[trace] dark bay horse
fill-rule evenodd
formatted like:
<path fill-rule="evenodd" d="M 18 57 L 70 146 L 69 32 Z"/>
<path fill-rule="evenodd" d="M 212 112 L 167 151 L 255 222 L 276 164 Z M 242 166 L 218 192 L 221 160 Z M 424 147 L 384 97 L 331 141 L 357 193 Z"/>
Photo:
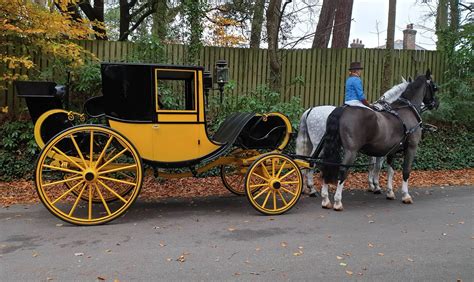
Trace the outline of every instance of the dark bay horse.
<path fill-rule="evenodd" d="M 421 107 L 423 103 L 430 110 L 439 104 L 435 98 L 436 86 L 432 80 L 429 69 L 425 75 L 420 75 L 408 86 L 399 99 L 389 105 L 391 110 L 377 112 L 359 107 L 346 106 L 335 109 L 328 117 L 323 150 L 323 164 L 321 168 L 323 181 L 321 192 L 323 208 L 333 208 L 328 193 L 328 183 L 338 184 L 334 198 L 334 210 L 343 210 L 342 199 L 342 192 L 349 168 L 354 162 L 359 151 L 370 156 L 379 157 L 386 156 L 389 167 L 389 178 L 394 176 L 392 164 L 395 153 L 402 151 L 404 159 L 403 168 L 402 202 L 410 205 L 413 201 L 408 191 L 408 181 L 413 160 L 415 156 L 418 144 L 421 139 Z M 396 198 L 390 185 L 387 192 L 387 198 L 392 199 Z"/>

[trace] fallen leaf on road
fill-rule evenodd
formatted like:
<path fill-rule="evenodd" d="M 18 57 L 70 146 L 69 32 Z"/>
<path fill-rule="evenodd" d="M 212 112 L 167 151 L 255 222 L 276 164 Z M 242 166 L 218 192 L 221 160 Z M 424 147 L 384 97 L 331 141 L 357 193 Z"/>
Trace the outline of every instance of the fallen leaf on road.
<path fill-rule="evenodd" d="M 294 252 L 293 255 L 296 256 L 300 256 L 304 253 L 301 251 L 297 252 Z"/>
<path fill-rule="evenodd" d="M 369 242 L 368 245 L 368 247 L 373 248 L 375 246 L 373 244 Z"/>
<path fill-rule="evenodd" d="M 371 221 L 370 219 L 369 224 L 374 223 L 376 222 L 372 220 Z"/>
<path fill-rule="evenodd" d="M 167 246 L 165 244 L 161 243 L 159 243 L 159 246 L 162 247 Z"/>
<path fill-rule="evenodd" d="M 281 242 L 281 246 L 283 247 L 287 247 L 287 243 L 285 242 Z"/>
<path fill-rule="evenodd" d="M 230 228 L 229 226 L 228 231 L 232 231 L 231 232 L 235 230 L 235 228 L 231 227 Z"/>
<path fill-rule="evenodd" d="M 62 224 L 56 224 L 56 227 L 60 227 L 64 225 Z"/>
<path fill-rule="evenodd" d="M 462 221 L 459 221 L 458 224 L 464 224 L 466 222 Z"/>
<path fill-rule="evenodd" d="M 348 270 L 346 270 L 346 273 L 350 276 L 354 275 L 353 274 L 353 272 Z"/>
<path fill-rule="evenodd" d="M 169 262 L 172 261 L 172 258 L 167 258 L 165 259 Z"/>
<path fill-rule="evenodd" d="M 447 233 L 442 233 L 443 236 L 447 236 Z"/>
<path fill-rule="evenodd" d="M 32 257 L 37 257 L 39 254 L 37 252 L 33 252 Z"/>
<path fill-rule="evenodd" d="M 98 275 L 97 280 L 103 281 L 107 280 L 103 277 L 99 276 Z"/>
<path fill-rule="evenodd" d="M 262 249 L 258 247 L 254 250 L 259 251 Z"/>
<path fill-rule="evenodd" d="M 302 250 L 304 248 L 301 246 L 299 246 L 298 249 Z"/>
<path fill-rule="evenodd" d="M 255 275 L 261 275 L 258 273 L 254 272 L 250 272 L 250 274 Z"/>
<path fill-rule="evenodd" d="M 347 266 L 347 264 L 343 262 L 342 262 L 338 265 L 343 266 L 345 266 L 343 267 Z"/>
<path fill-rule="evenodd" d="M 358 272 L 359 277 L 360 276 L 363 276 L 363 273 L 362 272 Z"/>
<path fill-rule="evenodd" d="M 408 261 L 413 262 L 415 261 L 411 258 L 407 258 Z"/>
<path fill-rule="evenodd" d="M 384 256 L 384 253 L 378 253 L 379 256 Z"/>
<path fill-rule="evenodd" d="M 105 252 L 109 253 L 113 250 L 110 249 L 107 249 Z"/>
<path fill-rule="evenodd" d="M 339 260 L 343 260 L 344 258 L 340 256 L 336 256 L 337 259 Z"/>
<path fill-rule="evenodd" d="M 237 272 L 235 272 L 234 275 L 235 276 L 241 275 L 241 273 Z"/>
<path fill-rule="evenodd" d="M 82 256 L 85 254 L 81 252 L 78 253 L 74 253 L 75 256 Z"/>

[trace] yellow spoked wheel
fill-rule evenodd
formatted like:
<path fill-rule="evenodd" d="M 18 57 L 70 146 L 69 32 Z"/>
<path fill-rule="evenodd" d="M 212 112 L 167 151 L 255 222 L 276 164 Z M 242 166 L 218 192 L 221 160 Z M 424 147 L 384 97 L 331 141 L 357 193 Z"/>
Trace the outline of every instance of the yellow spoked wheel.
<path fill-rule="evenodd" d="M 276 215 L 281 214 L 289 210 L 296 204 L 300 197 L 302 189 L 302 176 L 299 168 L 294 161 L 285 155 L 272 153 L 264 155 L 255 161 L 250 167 L 246 176 L 246 194 L 249 201 L 254 208 L 265 215 Z"/>
<path fill-rule="evenodd" d="M 51 213 L 64 221 L 79 225 L 93 225 L 106 223 L 116 218 L 124 213 L 136 199 L 141 188 L 143 172 L 141 159 L 137 151 L 131 143 L 119 133 L 107 127 L 92 125 L 84 125 L 68 129 L 60 133 L 48 142 L 43 149 L 39 157 L 36 168 L 35 180 L 36 188 L 42 202 Z"/>
<path fill-rule="evenodd" d="M 245 196 L 245 173 L 241 171 L 245 168 L 238 163 L 231 163 L 233 164 L 222 165 L 220 168 L 220 175 L 223 183 L 226 188 L 232 193 L 239 196 Z M 259 152 L 255 150 L 247 150 L 243 151 L 241 150 L 237 150 L 229 155 L 237 158 L 243 159 L 255 156 L 259 154 Z"/>

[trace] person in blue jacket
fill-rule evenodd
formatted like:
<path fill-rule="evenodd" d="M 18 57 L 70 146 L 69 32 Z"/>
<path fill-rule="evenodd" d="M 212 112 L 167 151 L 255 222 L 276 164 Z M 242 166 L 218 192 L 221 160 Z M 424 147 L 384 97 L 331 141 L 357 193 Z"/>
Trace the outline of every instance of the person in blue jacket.
<path fill-rule="evenodd" d="M 345 104 L 352 106 L 359 106 L 363 107 L 365 106 L 371 108 L 371 106 L 366 99 L 364 94 L 362 82 L 360 76 L 363 69 L 360 62 L 351 62 L 349 70 L 349 77 L 346 82 L 345 97 Z"/>

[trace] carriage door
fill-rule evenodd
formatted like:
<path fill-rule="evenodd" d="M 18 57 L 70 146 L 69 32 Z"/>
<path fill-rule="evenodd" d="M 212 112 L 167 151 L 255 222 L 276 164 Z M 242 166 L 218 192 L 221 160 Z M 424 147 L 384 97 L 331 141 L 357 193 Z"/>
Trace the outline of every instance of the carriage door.
<path fill-rule="evenodd" d="M 198 157 L 198 148 L 199 136 L 197 84 L 197 71 L 188 69 L 178 69 L 158 68 L 154 70 L 155 82 L 155 103 L 157 118 L 157 122 L 153 125 L 154 159 L 159 162 L 181 162 L 191 160 Z"/>

